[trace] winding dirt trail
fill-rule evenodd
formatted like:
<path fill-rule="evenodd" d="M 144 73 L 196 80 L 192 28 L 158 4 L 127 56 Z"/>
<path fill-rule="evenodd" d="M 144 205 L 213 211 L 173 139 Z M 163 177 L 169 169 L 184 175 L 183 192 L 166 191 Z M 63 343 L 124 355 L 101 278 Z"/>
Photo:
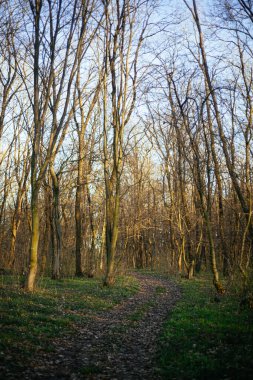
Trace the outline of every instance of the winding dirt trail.
<path fill-rule="evenodd" d="M 160 379 L 155 367 L 155 359 L 157 351 L 157 341 L 163 322 L 181 295 L 178 286 L 171 281 L 163 279 L 157 276 L 144 275 L 135 273 L 134 276 L 138 279 L 140 286 L 140 291 L 130 299 L 110 310 L 97 315 L 81 328 L 76 336 L 66 338 L 65 342 L 61 340 L 53 357 L 46 355 L 35 363 L 33 371 L 29 370 L 24 374 L 23 379 L 60 380 L 98 379 L 123 380 L 149 380 Z"/>

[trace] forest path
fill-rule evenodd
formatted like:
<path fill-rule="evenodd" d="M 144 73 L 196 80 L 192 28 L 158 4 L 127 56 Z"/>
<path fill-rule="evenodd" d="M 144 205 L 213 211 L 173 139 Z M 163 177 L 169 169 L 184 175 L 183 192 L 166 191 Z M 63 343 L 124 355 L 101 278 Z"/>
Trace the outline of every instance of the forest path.
<path fill-rule="evenodd" d="M 163 322 L 177 301 L 180 297 L 180 291 L 177 285 L 172 281 L 155 276 L 133 273 L 139 283 L 140 288 L 137 294 L 114 308 L 96 315 L 83 326 L 79 327 L 76 335 L 59 340 L 54 356 L 46 355 L 33 364 L 34 368 L 27 371 L 24 375 L 23 379 L 38 379 L 49 380 L 64 379 L 75 380 L 84 379 L 137 380 L 160 379 L 154 368 L 157 349 L 157 341 Z"/>

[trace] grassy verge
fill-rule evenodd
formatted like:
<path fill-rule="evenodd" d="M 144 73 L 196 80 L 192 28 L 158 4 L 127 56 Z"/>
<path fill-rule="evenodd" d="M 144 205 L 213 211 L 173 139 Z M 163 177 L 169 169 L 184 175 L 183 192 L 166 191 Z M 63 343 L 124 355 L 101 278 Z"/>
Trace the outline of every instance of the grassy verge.
<path fill-rule="evenodd" d="M 56 337 L 63 336 L 73 332 L 78 323 L 83 323 L 94 314 L 110 308 L 132 295 L 139 289 L 135 279 L 131 277 L 119 277 L 116 284 L 113 288 L 102 287 L 101 280 L 84 278 L 78 279 L 65 279 L 56 281 L 46 278 L 39 281 L 37 291 L 33 294 L 29 294 L 20 289 L 20 278 L 9 276 L 0 276 L 0 369 L 0 373 L 6 368 L 10 368 L 12 372 L 17 372 L 22 369 L 27 361 L 32 359 L 39 352 L 49 352 L 53 350 L 53 342 Z"/>
<path fill-rule="evenodd" d="M 166 379 L 228 379 L 253 379 L 253 310 L 240 310 L 238 297 L 235 293 L 225 295 L 220 302 L 215 302 L 213 288 L 206 279 L 196 279 L 191 281 L 181 280 L 182 298 L 173 311 L 169 319 L 165 324 L 161 340 L 161 348 L 159 362 L 160 373 Z"/>

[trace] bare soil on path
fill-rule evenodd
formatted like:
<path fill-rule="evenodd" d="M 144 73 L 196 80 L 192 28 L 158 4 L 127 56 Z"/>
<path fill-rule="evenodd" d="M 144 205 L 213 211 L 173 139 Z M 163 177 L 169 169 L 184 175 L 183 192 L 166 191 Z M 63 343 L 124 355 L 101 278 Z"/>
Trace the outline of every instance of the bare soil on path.
<path fill-rule="evenodd" d="M 158 349 L 158 338 L 164 321 L 169 315 L 170 311 L 180 297 L 179 287 L 172 281 L 156 276 L 133 273 L 138 280 L 141 289 L 131 298 L 110 310 L 97 314 L 83 325 L 78 327 L 77 333 L 55 342 L 56 348 L 54 354 L 45 354 L 37 358 L 32 364 L 33 368 L 27 369 L 22 378 L 28 380 L 32 379 L 51 380 L 107 379 L 114 380 L 152 380 L 160 378 L 155 366 Z"/>

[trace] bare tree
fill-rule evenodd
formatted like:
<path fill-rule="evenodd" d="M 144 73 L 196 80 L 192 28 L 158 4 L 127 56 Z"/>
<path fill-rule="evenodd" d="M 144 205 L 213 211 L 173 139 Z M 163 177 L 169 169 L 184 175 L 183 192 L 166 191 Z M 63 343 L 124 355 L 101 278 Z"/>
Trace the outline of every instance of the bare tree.
<path fill-rule="evenodd" d="M 116 248 L 118 235 L 119 214 L 120 210 L 120 187 L 123 164 L 123 156 L 124 130 L 130 119 L 136 102 L 138 69 L 138 62 L 141 46 L 145 37 L 145 33 L 147 28 L 151 10 L 147 1 L 141 2 L 134 0 L 127 0 L 122 2 L 118 0 L 104 0 L 105 24 L 104 23 L 105 31 L 104 48 L 105 56 L 105 77 L 103 91 L 103 126 L 104 142 L 103 149 L 106 207 L 106 248 L 107 266 L 104 285 L 113 285 L 115 278 L 114 272 Z M 143 12 L 141 20 L 141 26 L 137 25 L 140 12 Z M 110 96 L 108 96 L 110 85 L 111 91 Z M 112 143 L 110 138 L 112 133 Z"/>
<path fill-rule="evenodd" d="M 39 233 L 39 215 L 38 211 L 39 199 L 39 193 L 48 165 L 53 163 L 60 146 L 64 139 L 70 120 L 73 115 L 74 106 L 71 102 L 71 94 L 73 94 L 73 85 L 80 59 L 87 50 L 86 37 L 91 42 L 91 36 L 87 34 L 87 27 L 94 5 L 94 1 L 84 1 L 80 3 L 76 0 L 66 8 L 61 1 L 54 3 L 48 1 L 46 6 L 41 0 L 31 1 L 30 6 L 33 18 L 34 32 L 33 72 L 34 78 L 34 98 L 33 102 L 34 118 L 33 149 L 31 163 L 31 201 L 32 223 L 32 233 L 29 272 L 27 282 L 27 289 L 32 291 L 37 270 L 37 264 Z M 51 129 L 46 132 L 46 118 L 50 109 L 52 113 Z M 49 24 L 50 36 L 49 44 L 45 33 L 46 27 L 41 28 L 42 20 Z M 44 153 L 41 149 L 42 139 L 47 134 L 48 135 Z M 63 50 L 62 43 L 63 31 L 66 44 Z M 41 68 L 41 61 L 45 55 L 47 60 Z M 43 84 L 43 90 L 39 87 Z M 60 57 L 63 51 L 63 58 Z"/>

